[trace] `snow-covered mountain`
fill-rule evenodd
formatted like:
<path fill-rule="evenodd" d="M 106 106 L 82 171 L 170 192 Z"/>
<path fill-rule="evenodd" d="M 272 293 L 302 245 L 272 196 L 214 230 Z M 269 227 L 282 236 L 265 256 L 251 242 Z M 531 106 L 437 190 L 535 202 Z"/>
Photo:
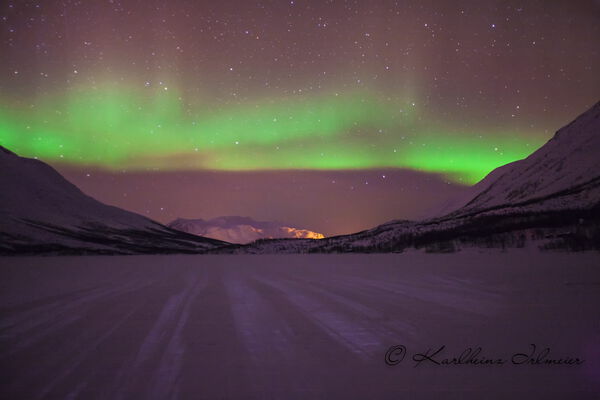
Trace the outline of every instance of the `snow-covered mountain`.
<path fill-rule="evenodd" d="M 440 209 L 430 212 L 427 218 L 441 217 L 457 211 L 463 213 L 483 210 L 506 205 L 514 206 L 525 203 L 543 202 L 559 195 L 565 200 L 567 193 L 578 193 L 577 197 L 570 196 L 565 204 L 554 202 L 545 205 L 556 209 L 586 207 L 598 200 L 598 179 L 600 168 L 600 101 L 568 125 L 562 128 L 543 146 L 525 159 L 513 162 L 495 169 L 477 184 L 468 188 L 457 196 L 448 200 Z"/>
<path fill-rule="evenodd" d="M 0 146 L 0 247 L 0 253 L 8 254 L 21 253 L 118 253 L 122 254 L 180 252 L 199 252 L 224 244 L 216 240 L 198 237 L 173 230 L 140 215 L 104 204 L 84 194 L 75 186 L 62 177 L 58 172 L 48 165 L 38 160 L 21 157 Z"/>
<path fill-rule="evenodd" d="M 462 191 L 448 199 L 438 207 L 429 210 L 420 216 L 419 220 L 423 220 L 442 217 L 462 208 L 465 206 L 478 195 L 483 192 L 499 177 L 511 168 L 515 163 L 519 163 L 521 161 L 516 161 L 497 168 L 492 171 L 483 179 L 474 185 L 465 187 Z"/>
<path fill-rule="evenodd" d="M 564 197 L 564 203 L 556 202 L 546 204 L 546 208 L 586 208 L 598 203 L 600 196 L 600 102 L 563 128 L 562 128 L 542 147 L 525 159 L 511 164 L 483 190 L 462 208 L 461 212 L 489 209 L 505 205 L 513 206 L 536 202 L 547 203 L 548 200 L 558 197 Z"/>
<path fill-rule="evenodd" d="M 249 243 L 259 239 L 274 238 L 295 238 L 322 239 L 324 235 L 310 230 L 294 227 L 277 222 L 263 221 L 256 221 L 249 217 L 231 216 L 226 216 L 208 220 L 198 219 L 184 219 L 180 218 L 168 224 L 170 228 L 193 234 L 239 244 Z"/>
<path fill-rule="evenodd" d="M 263 239 L 267 237 L 320 237 L 315 232 L 237 217 L 225 217 L 213 220 L 176 220 L 171 225 L 194 235 L 169 228 L 136 214 L 103 204 L 85 195 L 49 166 L 39 161 L 20 157 L 0 146 L 0 241 L 0 253 L 105 253 L 214 252 L 284 253 L 301 252 L 379 252 L 402 251 L 408 248 L 423 248 L 435 251 L 448 251 L 465 246 L 485 246 L 520 247 L 532 245 L 545 248 L 600 249 L 600 101 L 571 123 L 558 131 L 551 140 L 527 158 L 496 169 L 464 195 L 446 206 L 447 214 L 418 221 L 393 221 L 359 233 L 315 240 L 301 239 Z M 249 245 L 224 246 L 224 242 L 195 236 L 197 234 L 212 235 L 232 242 L 243 243 L 260 239 Z"/>
<path fill-rule="evenodd" d="M 481 246 L 522 247 L 532 245 L 545 248 L 600 249 L 600 101 L 558 132 L 542 147 L 525 159 L 498 168 L 460 197 L 447 204 L 444 213 L 438 212 L 436 216 L 415 222 L 407 221 L 393 221 L 359 233 L 328 238 L 318 242 L 302 241 L 265 241 L 235 251 L 258 252 L 374 252 L 401 251 L 407 248 L 423 248 L 435 251 L 448 251 L 463 246 Z"/>

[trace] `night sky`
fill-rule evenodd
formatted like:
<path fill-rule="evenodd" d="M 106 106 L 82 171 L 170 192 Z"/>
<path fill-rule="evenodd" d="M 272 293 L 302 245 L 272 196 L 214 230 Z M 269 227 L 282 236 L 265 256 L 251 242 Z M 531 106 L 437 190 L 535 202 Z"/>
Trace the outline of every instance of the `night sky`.
<path fill-rule="evenodd" d="M 167 222 L 177 217 L 204 218 L 234 214 L 283 221 L 328 234 L 346 233 L 397 218 L 414 218 L 500 165 L 525 157 L 545 143 L 553 133 L 597 101 L 600 96 L 600 2 L 596 1 L 193 1 L 189 0 L 17 1 L 0 1 L 0 143 L 21 155 L 40 158 L 54 166 L 87 193 L 103 201 Z"/>

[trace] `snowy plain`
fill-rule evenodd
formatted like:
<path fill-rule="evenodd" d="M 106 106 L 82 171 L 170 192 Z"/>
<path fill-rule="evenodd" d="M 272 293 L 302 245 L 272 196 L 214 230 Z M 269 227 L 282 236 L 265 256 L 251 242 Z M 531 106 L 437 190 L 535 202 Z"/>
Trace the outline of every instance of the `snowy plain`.
<path fill-rule="evenodd" d="M 403 253 L 399 254 L 98 256 L 0 258 L 0 397 L 10 399 L 407 399 L 597 398 L 600 388 L 600 274 L 599 253 L 545 253 L 523 250 L 471 250 L 450 254 Z M 439 359 L 457 357 L 467 348 L 482 347 L 480 358 L 507 359 L 504 365 L 436 365 L 428 360 L 417 365 L 410 357 L 446 345 Z M 579 357 L 585 361 L 579 365 L 511 365 L 512 354 L 531 352 L 530 344 L 550 349 L 549 358 Z M 396 366 L 385 365 L 385 353 L 393 345 L 405 345 L 406 358 Z"/>

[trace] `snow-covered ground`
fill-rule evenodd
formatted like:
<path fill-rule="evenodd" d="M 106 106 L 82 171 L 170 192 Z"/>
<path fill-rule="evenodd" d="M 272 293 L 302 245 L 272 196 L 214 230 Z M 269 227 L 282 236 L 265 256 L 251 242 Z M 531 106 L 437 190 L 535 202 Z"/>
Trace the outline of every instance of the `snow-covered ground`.
<path fill-rule="evenodd" d="M 596 398 L 600 390 L 600 274 L 597 253 L 542 253 L 522 251 L 501 252 L 472 250 L 448 255 L 416 253 L 365 255 L 260 255 L 65 257 L 36 257 L 0 258 L 0 397 L 8 399 L 169 399 L 346 399 L 513 398 L 576 399 Z M 483 347 L 479 357 L 508 359 L 506 365 L 468 365 L 438 366 L 426 361 L 415 368 L 411 355 L 446 345 L 440 358 L 457 357 L 466 347 Z M 529 353 L 531 344 L 552 349 L 548 358 L 580 357 L 586 360 L 580 366 L 512 365 L 510 359 L 514 353 Z M 405 345 L 408 354 L 402 363 L 392 367 L 385 364 L 384 354 L 393 345 Z"/>

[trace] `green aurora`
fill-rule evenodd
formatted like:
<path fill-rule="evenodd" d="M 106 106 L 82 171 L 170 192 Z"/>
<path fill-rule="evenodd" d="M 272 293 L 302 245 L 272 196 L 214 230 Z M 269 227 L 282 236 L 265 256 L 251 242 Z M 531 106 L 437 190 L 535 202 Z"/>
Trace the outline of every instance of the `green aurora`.
<path fill-rule="evenodd" d="M 480 180 L 494 168 L 525 157 L 544 143 L 509 132 L 463 132 L 440 123 L 429 122 L 422 116 L 418 116 L 412 103 L 392 104 L 368 92 L 341 95 L 333 94 L 309 98 L 262 101 L 217 109 L 189 102 L 175 89 L 162 87 L 131 90 L 107 85 L 100 89 L 78 89 L 62 95 L 47 96 L 25 106 L 0 100 L 0 144 L 24 156 L 41 158 L 45 160 L 107 169 L 150 170 L 200 169 L 209 170 L 283 170 L 288 169 L 333 170 L 389 168 L 404 168 L 442 174 L 453 181 L 471 184 Z"/>

